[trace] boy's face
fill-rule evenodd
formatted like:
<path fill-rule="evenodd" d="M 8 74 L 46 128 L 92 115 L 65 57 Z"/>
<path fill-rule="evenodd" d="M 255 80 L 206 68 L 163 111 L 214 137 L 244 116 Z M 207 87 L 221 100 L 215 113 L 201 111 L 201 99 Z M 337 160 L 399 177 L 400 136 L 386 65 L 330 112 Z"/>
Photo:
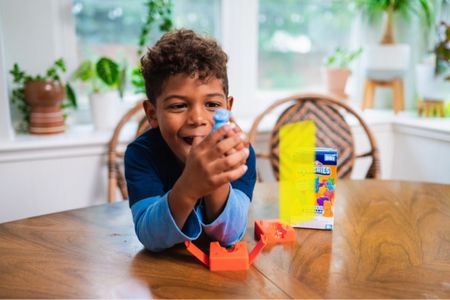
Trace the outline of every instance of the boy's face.
<path fill-rule="evenodd" d="M 214 124 L 213 117 L 216 110 L 220 108 L 224 108 L 231 110 L 233 100 L 232 96 L 227 99 L 223 89 L 222 81 L 214 77 L 208 78 L 207 82 L 199 80 L 197 76 L 193 77 L 185 74 L 178 74 L 169 78 L 165 84 L 161 93 L 156 100 L 156 106 L 149 101 L 144 101 L 144 106 L 147 117 L 150 123 L 153 128 L 159 127 L 162 137 L 180 161 L 184 163 L 194 141 L 198 142 L 204 139 L 210 132 Z"/>

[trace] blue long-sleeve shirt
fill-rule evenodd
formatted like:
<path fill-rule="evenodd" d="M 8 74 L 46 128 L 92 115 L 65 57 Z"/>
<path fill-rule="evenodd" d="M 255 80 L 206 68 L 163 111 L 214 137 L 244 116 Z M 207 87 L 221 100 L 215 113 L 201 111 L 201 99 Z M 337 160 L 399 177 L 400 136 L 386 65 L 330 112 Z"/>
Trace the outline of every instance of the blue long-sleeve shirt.
<path fill-rule="evenodd" d="M 203 201 L 200 199 L 188 218 L 182 229 L 177 226 L 170 211 L 168 204 L 168 193 L 182 173 L 183 167 L 178 161 L 173 153 L 163 139 L 158 129 L 150 129 L 128 146 L 125 156 L 125 174 L 128 188 L 130 204 L 136 233 L 139 239 L 146 248 L 152 251 L 159 251 L 188 240 L 195 240 L 203 232 L 212 239 L 220 242 L 224 245 L 232 245 L 241 239 L 245 232 L 248 210 L 256 180 L 255 155 L 251 146 L 247 162 L 248 170 L 242 177 L 235 181 L 230 183 L 230 192 L 223 210 L 217 218 L 211 223 L 205 223 Z"/>

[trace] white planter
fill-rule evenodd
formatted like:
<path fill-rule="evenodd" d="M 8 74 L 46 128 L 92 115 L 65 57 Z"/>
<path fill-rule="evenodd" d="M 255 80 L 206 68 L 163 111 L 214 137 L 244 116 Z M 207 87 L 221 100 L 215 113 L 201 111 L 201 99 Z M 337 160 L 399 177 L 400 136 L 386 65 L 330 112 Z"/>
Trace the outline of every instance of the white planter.
<path fill-rule="evenodd" d="M 395 78 L 403 77 L 405 73 L 409 68 L 411 55 L 410 54 L 411 50 L 409 45 L 405 44 L 395 44 L 383 45 L 371 45 L 365 48 L 363 55 L 363 59 L 367 77 L 377 80 L 391 80 Z"/>
<path fill-rule="evenodd" d="M 92 119 L 94 126 L 95 130 L 112 130 L 116 126 L 120 116 L 119 114 L 120 110 L 120 99 L 119 95 L 117 91 L 107 91 L 109 92 L 96 93 L 89 95 L 91 113 Z"/>

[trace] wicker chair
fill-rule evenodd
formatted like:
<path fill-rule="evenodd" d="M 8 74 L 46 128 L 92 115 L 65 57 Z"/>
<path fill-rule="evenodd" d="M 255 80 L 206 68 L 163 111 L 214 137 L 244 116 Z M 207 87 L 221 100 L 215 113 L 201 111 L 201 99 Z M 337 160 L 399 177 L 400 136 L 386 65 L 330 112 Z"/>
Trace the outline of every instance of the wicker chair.
<path fill-rule="evenodd" d="M 119 188 L 123 200 L 128 199 L 128 193 L 125 178 L 122 170 L 124 154 L 124 151 L 118 147 L 119 136 L 122 130 L 128 122 L 137 120 L 137 125 L 136 137 L 141 134 L 150 127 L 150 126 L 144 113 L 143 105 L 143 101 L 140 101 L 123 116 L 114 130 L 112 137 L 108 145 L 108 202 L 114 202 L 116 199 L 116 189 Z"/>
<path fill-rule="evenodd" d="M 262 153 L 256 152 L 257 158 L 269 159 L 272 167 L 273 173 L 276 179 L 279 180 L 279 130 L 282 125 L 303 120 L 313 120 L 316 126 L 316 147 L 330 147 L 338 150 L 337 175 L 338 178 L 349 178 L 356 158 L 371 157 L 372 161 L 365 178 L 380 178 L 380 169 L 379 154 L 375 139 L 364 120 L 350 107 L 336 98 L 326 95 L 310 93 L 294 95 L 277 101 L 260 114 L 256 118 L 249 132 L 249 141 L 254 144 L 256 137 L 258 127 L 262 119 L 275 109 L 286 104 L 287 107 L 278 118 L 270 133 L 269 144 L 269 151 Z M 368 138 L 371 149 L 367 152 L 359 155 L 355 155 L 353 138 L 350 127 L 340 112 L 343 111 L 352 115 L 357 119 L 365 132 Z"/>

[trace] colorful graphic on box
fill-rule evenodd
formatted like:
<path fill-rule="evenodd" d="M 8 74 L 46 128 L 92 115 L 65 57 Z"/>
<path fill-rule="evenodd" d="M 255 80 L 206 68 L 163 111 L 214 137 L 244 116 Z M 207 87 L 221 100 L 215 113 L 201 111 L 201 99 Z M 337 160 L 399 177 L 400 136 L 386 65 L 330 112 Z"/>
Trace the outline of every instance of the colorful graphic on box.
<path fill-rule="evenodd" d="M 316 216 L 331 217 L 333 216 L 333 207 L 335 194 L 336 176 L 337 152 L 336 150 L 327 148 L 316 148 L 315 157 L 315 175 L 316 173 L 315 182 L 316 204 Z"/>
<path fill-rule="evenodd" d="M 319 229 L 332 230 L 334 221 L 334 210 L 336 187 L 337 161 L 337 152 L 335 149 L 327 148 L 315 148 L 314 175 L 314 203 L 312 203 L 307 200 L 306 201 L 310 206 L 314 213 L 314 219 L 303 221 L 293 225 L 294 227 Z"/>

